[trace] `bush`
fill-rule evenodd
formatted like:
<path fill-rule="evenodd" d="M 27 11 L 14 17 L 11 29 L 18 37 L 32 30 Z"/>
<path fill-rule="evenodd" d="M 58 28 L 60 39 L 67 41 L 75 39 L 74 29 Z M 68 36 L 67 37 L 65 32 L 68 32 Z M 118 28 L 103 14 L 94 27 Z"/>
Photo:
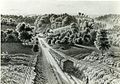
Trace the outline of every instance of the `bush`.
<path fill-rule="evenodd" d="M 8 34 L 6 38 L 6 42 L 11 42 L 9 43 L 13 42 L 17 42 L 17 37 L 16 39 L 15 35 L 11 34 Z"/>
<path fill-rule="evenodd" d="M 30 40 L 32 37 L 33 36 L 26 31 L 24 31 L 20 33 L 19 38 L 21 40 L 24 42 L 26 40 Z"/>
<path fill-rule="evenodd" d="M 39 50 L 39 48 L 38 44 L 35 44 L 33 47 L 33 51 L 36 52 L 40 51 Z"/>

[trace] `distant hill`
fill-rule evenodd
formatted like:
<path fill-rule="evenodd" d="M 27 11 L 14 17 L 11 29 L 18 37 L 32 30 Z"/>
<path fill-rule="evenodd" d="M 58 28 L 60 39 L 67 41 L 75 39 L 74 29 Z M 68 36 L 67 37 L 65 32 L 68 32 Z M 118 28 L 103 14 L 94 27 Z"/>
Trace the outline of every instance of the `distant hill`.
<path fill-rule="evenodd" d="M 120 14 L 108 14 L 106 15 L 100 16 L 95 18 L 96 20 L 105 22 L 111 24 L 116 25 L 120 25 Z"/>
<path fill-rule="evenodd" d="M 107 24 L 106 30 L 108 27 L 109 29 L 108 28 L 109 33 L 109 36 L 111 39 L 113 45 L 118 46 L 120 47 L 120 15 L 114 14 L 110 14 L 101 16 L 95 18 L 96 20 L 101 22 Z"/>

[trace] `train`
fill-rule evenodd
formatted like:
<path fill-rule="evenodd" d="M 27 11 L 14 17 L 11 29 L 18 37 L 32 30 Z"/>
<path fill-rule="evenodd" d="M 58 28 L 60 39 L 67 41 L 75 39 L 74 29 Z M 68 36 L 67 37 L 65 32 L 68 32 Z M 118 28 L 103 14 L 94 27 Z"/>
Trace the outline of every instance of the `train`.
<path fill-rule="evenodd" d="M 52 49 L 49 50 L 51 51 L 49 51 L 56 61 L 58 65 L 59 65 L 63 72 L 72 73 L 74 70 L 74 66 L 75 68 L 74 63 L 74 62 L 69 59 L 65 58 L 67 57 L 62 56 L 56 52 Z"/>

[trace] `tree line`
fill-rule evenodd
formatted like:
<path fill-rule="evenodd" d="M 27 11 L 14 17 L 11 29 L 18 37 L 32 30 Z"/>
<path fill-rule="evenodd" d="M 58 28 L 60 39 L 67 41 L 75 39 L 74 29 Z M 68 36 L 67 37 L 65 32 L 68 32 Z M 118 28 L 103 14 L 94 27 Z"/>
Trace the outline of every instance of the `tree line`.
<path fill-rule="evenodd" d="M 17 26 L 17 23 L 14 19 L 10 18 L 11 19 L 6 18 L 2 18 L 1 23 L 1 27 L 3 25 L 15 27 Z"/>
<path fill-rule="evenodd" d="M 38 16 L 38 17 L 35 22 L 36 23 L 34 23 L 37 29 L 36 28 L 36 32 L 41 31 L 39 32 L 43 32 L 47 30 L 47 28 L 54 29 L 67 26 L 71 24 L 72 23 L 76 23 L 78 26 L 80 30 L 84 30 L 86 27 L 90 27 L 96 29 L 105 27 L 106 25 L 99 22 L 93 21 L 95 20 L 89 17 L 90 16 L 83 14 L 85 13 L 80 13 L 79 11 L 78 15 L 70 15 L 66 13 L 60 14 L 47 14 L 40 16 Z"/>
<path fill-rule="evenodd" d="M 1 20 L 3 20 L 4 21 L 5 19 L 5 22 L 9 22 L 10 19 L 14 20 L 17 24 L 23 22 L 28 23 L 32 25 L 35 25 L 32 23 L 34 23 L 38 15 L 25 16 L 21 15 L 1 15 Z M 1 21 L 1 22 L 2 22 L 3 21 Z"/>
<path fill-rule="evenodd" d="M 33 34 L 34 26 L 32 26 L 29 24 L 27 24 L 23 22 L 24 23 L 19 23 L 16 27 L 16 29 L 10 29 L 4 30 L 6 31 L 1 30 L 1 42 L 6 42 L 10 43 L 14 42 L 18 43 L 19 42 L 24 42 L 22 43 L 26 42 L 30 42 L 32 39 Z"/>
<path fill-rule="evenodd" d="M 96 30 L 88 28 L 87 27 L 84 31 L 80 31 L 75 23 L 71 23 L 70 28 L 71 26 L 71 30 L 69 30 L 62 32 L 54 34 L 54 32 L 50 32 L 50 29 L 47 30 L 48 33 L 51 33 L 49 34 L 47 34 L 47 38 L 46 40 L 49 45 L 54 46 L 58 46 L 59 48 L 66 49 L 70 48 L 72 46 L 76 46 L 76 44 L 79 45 L 92 46 L 96 46 L 97 49 L 101 51 L 101 52 L 103 56 L 103 53 L 109 49 L 111 45 L 110 44 L 109 39 L 107 33 L 108 33 L 107 30 L 103 29 Z"/>

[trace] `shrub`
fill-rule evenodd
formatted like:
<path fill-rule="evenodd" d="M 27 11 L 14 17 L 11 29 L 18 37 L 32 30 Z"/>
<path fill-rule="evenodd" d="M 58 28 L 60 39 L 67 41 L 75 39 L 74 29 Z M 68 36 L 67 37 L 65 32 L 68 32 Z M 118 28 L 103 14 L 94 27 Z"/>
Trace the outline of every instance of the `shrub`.
<path fill-rule="evenodd" d="M 38 52 L 39 51 L 39 47 L 38 44 L 36 44 L 34 45 L 32 50 L 35 52 Z"/>

